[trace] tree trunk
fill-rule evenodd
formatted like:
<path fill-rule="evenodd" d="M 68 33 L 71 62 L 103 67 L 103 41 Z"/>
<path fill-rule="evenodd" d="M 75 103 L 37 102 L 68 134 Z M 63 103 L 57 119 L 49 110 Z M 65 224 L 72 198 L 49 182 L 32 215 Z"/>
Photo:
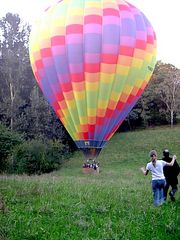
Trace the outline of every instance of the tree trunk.
<path fill-rule="evenodd" d="M 130 131 L 132 131 L 131 123 L 129 117 L 127 118 L 128 124 Z"/>
<path fill-rule="evenodd" d="M 174 111 L 172 109 L 170 113 L 171 115 L 171 127 L 173 127 L 173 123 L 174 121 L 173 117 L 174 115 Z"/>
<path fill-rule="evenodd" d="M 9 85 L 10 87 L 10 93 L 11 107 L 11 113 L 10 126 L 11 130 L 13 130 L 14 118 L 13 120 L 14 110 L 14 99 L 15 97 L 12 84 L 11 81 Z"/>
<path fill-rule="evenodd" d="M 148 125 L 148 123 L 145 109 L 145 104 L 142 98 L 141 103 L 142 108 L 141 117 L 142 117 L 144 126 L 147 127 Z"/>

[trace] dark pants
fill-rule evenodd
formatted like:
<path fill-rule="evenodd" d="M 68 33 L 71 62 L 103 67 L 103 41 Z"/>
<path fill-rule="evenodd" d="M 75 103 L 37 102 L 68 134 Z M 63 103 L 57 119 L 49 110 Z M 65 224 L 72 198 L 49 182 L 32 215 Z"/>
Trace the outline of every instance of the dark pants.
<path fill-rule="evenodd" d="M 167 181 L 165 186 L 164 189 L 164 198 L 166 201 L 168 191 L 170 186 L 172 187 L 170 188 L 172 188 L 170 192 L 170 196 L 173 196 L 174 198 L 175 193 L 176 193 L 178 188 L 176 183 L 170 182 Z"/>

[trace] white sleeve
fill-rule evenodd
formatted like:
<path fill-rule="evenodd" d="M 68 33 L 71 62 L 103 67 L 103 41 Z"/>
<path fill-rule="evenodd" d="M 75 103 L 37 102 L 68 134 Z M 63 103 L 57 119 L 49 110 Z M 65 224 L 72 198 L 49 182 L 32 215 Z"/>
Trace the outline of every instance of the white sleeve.
<path fill-rule="evenodd" d="M 167 165 L 167 162 L 165 161 L 161 160 L 161 162 L 164 168 L 165 165 Z"/>
<path fill-rule="evenodd" d="M 150 171 L 149 170 L 149 162 L 146 166 L 146 170 Z"/>

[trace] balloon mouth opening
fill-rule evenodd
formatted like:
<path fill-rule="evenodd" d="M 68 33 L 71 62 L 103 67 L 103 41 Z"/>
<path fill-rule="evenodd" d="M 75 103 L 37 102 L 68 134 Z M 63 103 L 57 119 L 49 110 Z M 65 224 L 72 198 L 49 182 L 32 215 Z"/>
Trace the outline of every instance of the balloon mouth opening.
<path fill-rule="evenodd" d="M 95 160 L 99 155 L 102 149 L 103 148 L 80 148 L 80 149 L 83 153 L 85 157 L 86 160 Z"/>
<path fill-rule="evenodd" d="M 78 148 L 82 151 L 84 155 L 86 160 L 91 160 L 96 159 L 99 155 L 102 149 L 107 142 L 107 141 L 88 140 L 78 140 L 80 141 L 75 141 L 76 144 Z"/>

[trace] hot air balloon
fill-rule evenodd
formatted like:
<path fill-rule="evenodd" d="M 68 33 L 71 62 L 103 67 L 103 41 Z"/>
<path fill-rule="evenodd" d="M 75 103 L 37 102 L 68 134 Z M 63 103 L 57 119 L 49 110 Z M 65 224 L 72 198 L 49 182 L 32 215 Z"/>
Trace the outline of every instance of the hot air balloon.
<path fill-rule="evenodd" d="M 138 100 L 143 92 L 149 81 L 156 63 L 156 39 L 154 31 L 150 23 L 143 13 L 131 4 L 123 0 L 61 0 L 44 11 L 32 28 L 29 44 L 30 60 L 35 77 L 44 95 L 50 104 L 76 144 L 78 148 L 82 150 L 86 158 L 96 158 L 102 149 L 126 117 Z"/>

